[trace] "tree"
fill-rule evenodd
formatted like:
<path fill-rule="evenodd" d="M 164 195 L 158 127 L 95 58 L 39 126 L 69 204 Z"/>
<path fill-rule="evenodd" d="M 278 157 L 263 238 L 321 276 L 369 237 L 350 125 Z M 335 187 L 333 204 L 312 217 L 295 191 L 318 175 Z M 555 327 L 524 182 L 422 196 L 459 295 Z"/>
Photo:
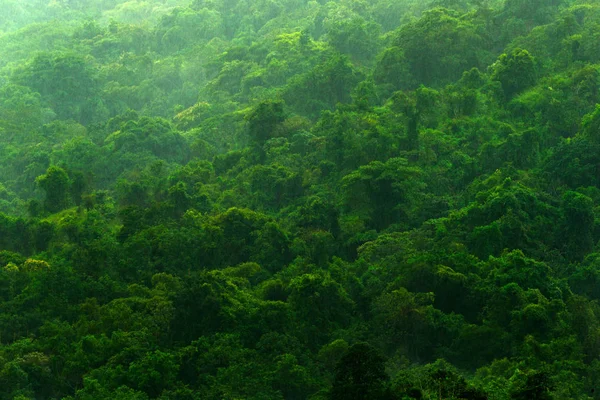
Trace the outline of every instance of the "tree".
<path fill-rule="evenodd" d="M 460 78 L 463 72 L 471 68 L 482 66 L 485 58 L 486 40 L 480 34 L 471 16 L 461 16 L 458 12 L 442 8 L 435 8 L 425 12 L 419 19 L 401 26 L 397 31 L 393 44 L 404 56 L 408 65 L 410 74 L 416 84 L 422 84 L 435 87 Z M 380 60 L 389 64 L 392 54 L 388 54 Z M 403 64 L 400 57 L 399 62 L 398 66 Z M 399 69 L 396 73 L 402 73 Z"/>
<path fill-rule="evenodd" d="M 336 49 L 342 53 L 351 55 L 355 59 L 361 62 L 370 62 L 379 49 L 379 34 L 380 28 L 376 23 L 366 21 L 361 17 L 357 17 L 352 19 L 347 19 L 341 20 L 332 18 L 332 22 L 327 30 L 327 34 L 329 41 Z"/>
<path fill-rule="evenodd" d="M 69 206 L 71 201 L 70 196 L 70 189 L 71 183 L 65 170 L 57 166 L 50 166 L 44 175 L 39 176 L 36 180 L 38 184 L 45 192 L 46 196 L 44 202 L 44 206 L 47 211 L 53 213 L 60 211 Z"/>
<path fill-rule="evenodd" d="M 407 145 L 409 150 L 418 150 L 419 146 L 419 129 L 421 125 L 427 128 L 435 128 L 437 123 L 435 114 L 438 108 L 439 100 L 439 92 L 421 85 L 414 93 L 414 96 L 409 96 L 402 92 L 396 92 L 392 99 L 393 102 L 391 106 L 396 111 L 400 111 L 405 115 L 406 121 L 406 133 Z"/>
<path fill-rule="evenodd" d="M 596 144 L 600 142 L 600 104 L 596 104 L 596 105 L 593 111 L 583 116 L 581 125 L 582 129 L 581 132 L 582 136 Z"/>
<path fill-rule="evenodd" d="M 516 48 L 509 54 L 504 53 L 498 59 L 490 68 L 491 72 L 491 79 L 500 82 L 502 87 L 505 99 L 510 99 L 519 93 L 535 84 L 536 80 L 536 71 L 535 60 L 527 50 Z"/>
<path fill-rule="evenodd" d="M 531 371 L 528 373 L 524 374 L 524 381 L 520 380 L 520 385 L 512 389 L 511 395 L 511 399 L 518 400 L 549 400 L 554 397 L 549 393 L 553 386 L 550 380 L 550 376 L 547 372 L 537 371 Z"/>
<path fill-rule="evenodd" d="M 330 391 L 329 399 L 334 400 L 374 400 L 393 399 L 387 386 L 389 379 L 385 371 L 385 361 L 375 348 L 367 343 L 358 343 L 351 346 L 335 367 L 333 386 Z"/>
<path fill-rule="evenodd" d="M 433 363 L 426 366 L 426 370 L 427 376 L 426 381 L 430 390 L 437 399 L 454 399 L 487 400 L 488 396 L 473 388 L 468 386 L 466 381 L 456 370 L 453 366 L 443 359 L 439 359 Z"/>
<path fill-rule="evenodd" d="M 563 203 L 564 221 L 562 229 L 558 230 L 559 240 L 565 247 L 565 251 L 570 258 L 577 260 L 581 260 L 594 246 L 594 238 L 595 220 L 593 206 L 593 200 L 587 196 L 573 191 L 567 191 L 563 196 Z"/>
<path fill-rule="evenodd" d="M 503 20 L 510 18 L 521 20 L 526 22 L 527 31 L 536 25 L 538 25 L 549 23 L 557 12 L 565 2 L 564 0 L 507 0 L 504 5 L 500 18 Z M 514 32 L 513 35 L 520 33 L 526 33 L 524 32 Z"/>
<path fill-rule="evenodd" d="M 338 103 L 348 103 L 352 101 L 351 92 L 356 85 L 363 80 L 364 75 L 356 70 L 345 55 L 336 54 L 330 56 L 307 72 L 297 75 L 290 79 L 284 92 L 283 97 L 288 105 L 304 115 L 315 118 L 319 116 L 323 110 L 333 110 Z"/>
<path fill-rule="evenodd" d="M 300 197 L 303 192 L 302 181 L 301 175 L 279 164 L 273 164 L 266 166 L 262 165 L 258 165 L 249 170 L 249 181 L 251 188 L 254 193 L 254 199 L 258 202 L 257 207 L 263 207 L 273 209 L 279 209 L 288 204 L 294 199 Z"/>
<path fill-rule="evenodd" d="M 384 163 L 377 161 L 372 162 L 345 176 L 342 181 L 343 200 L 346 212 L 358 215 L 366 221 L 369 227 L 380 230 L 394 223 L 408 222 L 411 207 L 421 184 L 416 179 L 422 172 L 417 168 L 408 166 L 407 161 L 401 158 L 392 158 Z"/>
<path fill-rule="evenodd" d="M 47 101 L 61 119 L 67 119 L 71 118 L 85 123 L 93 120 L 95 111 L 93 105 L 98 94 L 99 89 L 93 65 L 90 60 L 73 53 L 58 53 L 42 53 L 33 58 L 29 63 L 14 73 L 12 80 L 18 84 L 31 87 L 35 91 L 41 94 L 42 98 Z"/>
<path fill-rule="evenodd" d="M 311 344 L 318 344 L 329 336 L 329 332 L 337 328 L 346 327 L 351 322 L 354 303 L 340 284 L 331 278 L 330 274 L 320 272 L 305 274 L 293 279 L 288 286 L 289 294 L 288 301 L 302 328 L 302 335 L 307 337 Z"/>
<path fill-rule="evenodd" d="M 198 11 L 177 7 L 170 13 L 162 18 L 157 28 L 157 34 L 160 38 L 161 46 L 161 50 L 167 54 L 179 51 L 185 48 L 191 41 L 208 40 L 223 35 L 223 19 L 218 11 L 212 10 L 205 8 Z"/>
<path fill-rule="evenodd" d="M 179 368 L 179 366 L 174 355 L 158 350 L 147 353 L 130 364 L 127 373 L 131 386 L 136 387 L 148 394 L 153 398 L 157 396 L 166 388 L 173 387 Z"/>
<path fill-rule="evenodd" d="M 284 103 L 280 101 L 263 101 L 256 106 L 246 117 L 248 129 L 248 134 L 253 142 L 262 147 L 267 140 L 277 135 L 276 129 L 285 119 L 286 115 L 284 111 Z"/>
<path fill-rule="evenodd" d="M 568 141 L 563 141 L 556 146 L 555 151 L 543 162 L 543 168 L 550 181 L 554 181 L 558 184 L 564 185 L 569 188 L 574 189 L 579 187 L 596 186 L 600 186 L 600 141 L 590 138 L 582 137 L 583 135 Z M 594 130 L 589 133 L 594 135 Z"/>
<path fill-rule="evenodd" d="M 396 46 L 385 49 L 378 57 L 377 63 L 374 70 L 373 75 L 374 82 L 379 85 L 382 90 L 383 94 L 390 94 L 397 90 L 404 90 L 412 88 L 416 86 L 415 81 L 411 74 L 409 61 L 406 57 L 403 48 Z"/>
<path fill-rule="evenodd" d="M 281 270 L 291 261 L 290 240 L 285 232 L 274 222 L 268 222 L 258 231 L 254 233 L 256 238 L 252 251 L 251 259 L 257 262 L 269 271 L 274 272 Z"/>

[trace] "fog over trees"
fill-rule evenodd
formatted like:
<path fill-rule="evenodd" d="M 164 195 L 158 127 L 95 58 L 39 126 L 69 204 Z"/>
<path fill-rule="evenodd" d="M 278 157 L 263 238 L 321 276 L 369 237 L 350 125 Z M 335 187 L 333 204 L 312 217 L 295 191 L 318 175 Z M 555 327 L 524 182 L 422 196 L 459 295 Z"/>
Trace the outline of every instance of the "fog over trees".
<path fill-rule="evenodd" d="M 0 400 L 426 400 L 599 399 L 600 387 L 600 0 L 565 0 L 0 0 Z"/>

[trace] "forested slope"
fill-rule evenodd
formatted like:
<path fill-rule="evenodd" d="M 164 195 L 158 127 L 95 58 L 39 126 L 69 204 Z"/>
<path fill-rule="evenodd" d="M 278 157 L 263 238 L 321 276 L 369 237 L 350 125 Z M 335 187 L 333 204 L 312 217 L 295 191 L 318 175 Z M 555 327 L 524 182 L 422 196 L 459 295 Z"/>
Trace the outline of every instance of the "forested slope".
<path fill-rule="evenodd" d="M 596 0 L 318 0 L 199 0 L 189 1 L 0 0 L 0 253 L 0 399 L 140 400 L 511 399 L 594 399 L 600 396 L 600 3 Z"/>

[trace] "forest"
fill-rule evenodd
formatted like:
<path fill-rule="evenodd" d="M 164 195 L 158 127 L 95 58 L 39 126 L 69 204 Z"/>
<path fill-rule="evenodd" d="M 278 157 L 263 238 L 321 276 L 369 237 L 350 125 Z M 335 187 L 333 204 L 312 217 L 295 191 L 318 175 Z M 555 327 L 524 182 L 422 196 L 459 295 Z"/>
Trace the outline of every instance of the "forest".
<path fill-rule="evenodd" d="M 600 400 L 600 0 L 83 0 L 0 0 L 0 400 L 537 400 Z"/>

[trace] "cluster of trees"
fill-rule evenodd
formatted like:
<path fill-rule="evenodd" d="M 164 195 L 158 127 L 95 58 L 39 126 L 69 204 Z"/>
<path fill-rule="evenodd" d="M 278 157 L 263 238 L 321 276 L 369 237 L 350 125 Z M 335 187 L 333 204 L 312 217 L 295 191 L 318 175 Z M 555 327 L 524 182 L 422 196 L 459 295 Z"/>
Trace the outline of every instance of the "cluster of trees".
<path fill-rule="evenodd" d="M 131 400 L 255 399 L 386 399 L 596 399 L 600 388 L 600 141 L 600 4 L 593 0 L 391 0 L 131 1 L 103 0 L 38 2 L 0 0 L 0 7 L 11 12 L 0 16 L 0 399 Z"/>

